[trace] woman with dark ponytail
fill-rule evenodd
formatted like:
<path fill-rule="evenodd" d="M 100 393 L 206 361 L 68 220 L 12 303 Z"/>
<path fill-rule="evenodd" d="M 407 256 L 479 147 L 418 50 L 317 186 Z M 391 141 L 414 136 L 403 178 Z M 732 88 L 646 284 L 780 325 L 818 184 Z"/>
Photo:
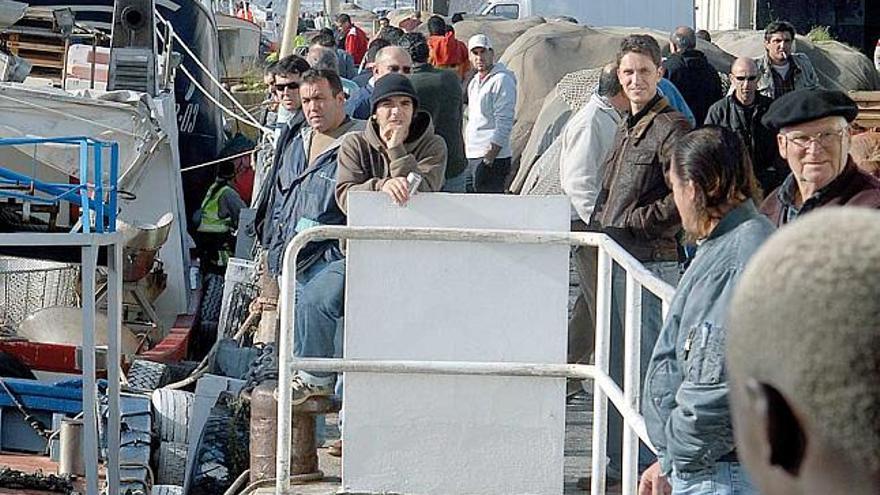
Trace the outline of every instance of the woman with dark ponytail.
<path fill-rule="evenodd" d="M 639 494 L 668 493 L 675 495 L 700 495 L 757 494 L 736 455 L 727 397 L 728 389 L 724 353 L 727 312 L 735 285 L 750 257 L 775 228 L 756 208 L 759 191 L 747 150 L 738 135 L 727 129 L 709 126 L 692 131 L 679 139 L 674 150 L 668 173 L 676 205 L 688 238 L 697 243 L 697 253 L 678 285 L 648 367 L 644 388 L 643 412 L 650 438 L 658 453 L 658 459 L 642 476 Z"/>

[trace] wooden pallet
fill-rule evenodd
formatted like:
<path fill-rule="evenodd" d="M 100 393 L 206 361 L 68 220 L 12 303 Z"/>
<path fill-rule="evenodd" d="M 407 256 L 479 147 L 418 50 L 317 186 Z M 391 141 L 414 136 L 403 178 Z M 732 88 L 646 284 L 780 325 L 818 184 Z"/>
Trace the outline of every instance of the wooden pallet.
<path fill-rule="evenodd" d="M 50 10 L 30 7 L 26 12 L 24 17 L 4 33 L 3 38 L 10 53 L 25 59 L 33 65 L 31 76 L 47 78 L 60 85 L 64 68 L 64 61 L 69 43 L 54 31 L 54 20 Z"/>
<path fill-rule="evenodd" d="M 857 104 L 859 108 L 859 114 L 855 122 L 859 126 L 870 129 L 875 128 L 880 128 L 880 91 L 854 91 L 849 94 Z"/>

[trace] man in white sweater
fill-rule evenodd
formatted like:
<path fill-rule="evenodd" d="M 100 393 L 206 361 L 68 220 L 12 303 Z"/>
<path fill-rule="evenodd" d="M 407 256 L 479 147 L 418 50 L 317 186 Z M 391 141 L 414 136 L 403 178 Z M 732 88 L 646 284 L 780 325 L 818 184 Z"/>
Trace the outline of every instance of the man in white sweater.
<path fill-rule="evenodd" d="M 495 54 L 490 40 L 485 34 L 476 34 L 469 39 L 468 46 L 471 63 L 477 71 L 468 86 L 468 121 L 465 134 L 465 145 L 468 162 L 468 172 L 473 174 L 473 191 L 480 193 L 503 193 L 505 188 L 505 180 L 510 170 L 512 153 L 510 143 L 510 137 L 513 126 L 516 103 L 516 77 L 503 64 L 494 62 Z"/>
<path fill-rule="evenodd" d="M 603 68 L 597 88 L 586 105 L 575 113 L 568 122 L 562 134 L 562 146 L 559 163 L 562 186 L 572 205 L 572 230 L 585 230 L 592 214 L 603 180 L 605 158 L 613 146 L 615 134 L 622 120 L 622 114 L 629 109 L 629 101 L 623 92 L 616 73 L 617 63 L 610 63 Z M 580 279 L 580 291 L 569 324 L 568 363 L 586 363 L 593 348 L 595 323 L 593 318 L 597 273 L 597 248 L 584 246 L 574 249 L 573 260 Z"/>

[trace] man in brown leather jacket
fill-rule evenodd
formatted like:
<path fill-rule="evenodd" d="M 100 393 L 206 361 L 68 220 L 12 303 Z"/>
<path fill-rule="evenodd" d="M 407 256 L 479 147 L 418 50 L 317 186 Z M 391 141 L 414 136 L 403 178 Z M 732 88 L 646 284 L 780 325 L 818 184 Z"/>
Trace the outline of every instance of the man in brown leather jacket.
<path fill-rule="evenodd" d="M 656 87 L 659 80 L 660 55 L 659 46 L 652 37 L 645 35 L 631 35 L 623 40 L 618 57 L 618 77 L 632 108 L 618 129 L 612 151 L 606 159 L 604 180 L 592 221 L 611 236 L 641 262 L 665 262 L 678 260 L 676 236 L 680 229 L 680 221 L 666 176 L 672 148 L 679 137 L 688 131 L 690 126 L 685 117 L 670 107 L 666 99 L 659 95 Z"/>
<path fill-rule="evenodd" d="M 647 35 L 630 35 L 623 40 L 618 55 L 618 76 L 625 95 L 630 100 L 630 110 L 617 130 L 614 145 L 606 160 L 603 183 L 590 224 L 608 234 L 656 275 L 674 286 L 680 277 L 677 236 L 682 227 L 666 174 L 669 168 L 672 150 L 679 137 L 689 131 L 690 125 L 684 116 L 670 107 L 666 99 L 656 91 L 660 76 L 660 47 L 655 39 Z M 623 326 L 625 274 L 616 264 L 613 271 L 610 375 L 618 384 L 622 384 L 623 368 Z M 644 375 L 662 324 L 660 299 L 645 291 L 642 299 L 641 369 Z M 622 422 L 617 412 L 609 414 L 609 479 L 619 478 Z M 655 459 L 645 447 L 640 454 L 640 463 L 644 468 Z"/>
<path fill-rule="evenodd" d="M 768 193 L 760 209 L 776 226 L 781 226 L 816 208 L 835 205 L 861 206 L 875 209 L 880 208 L 880 181 L 860 171 L 849 155 L 851 137 L 849 123 L 858 115 L 858 107 L 848 95 L 839 91 L 800 89 L 787 94 L 774 101 L 762 119 L 765 126 L 774 130 L 778 129 L 777 142 L 780 155 L 787 161 L 792 172 L 776 190 Z"/>

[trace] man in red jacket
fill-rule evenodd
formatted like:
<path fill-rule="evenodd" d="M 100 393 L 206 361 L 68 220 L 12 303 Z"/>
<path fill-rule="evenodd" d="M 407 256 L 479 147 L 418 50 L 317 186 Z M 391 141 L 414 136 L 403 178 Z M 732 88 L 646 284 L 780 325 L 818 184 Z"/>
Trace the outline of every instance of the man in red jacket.
<path fill-rule="evenodd" d="M 359 65 L 368 48 L 368 38 L 365 32 L 361 29 L 353 24 L 348 14 L 343 13 L 336 16 L 336 25 L 341 36 L 344 35 L 344 48 L 354 59 L 355 65 Z"/>

